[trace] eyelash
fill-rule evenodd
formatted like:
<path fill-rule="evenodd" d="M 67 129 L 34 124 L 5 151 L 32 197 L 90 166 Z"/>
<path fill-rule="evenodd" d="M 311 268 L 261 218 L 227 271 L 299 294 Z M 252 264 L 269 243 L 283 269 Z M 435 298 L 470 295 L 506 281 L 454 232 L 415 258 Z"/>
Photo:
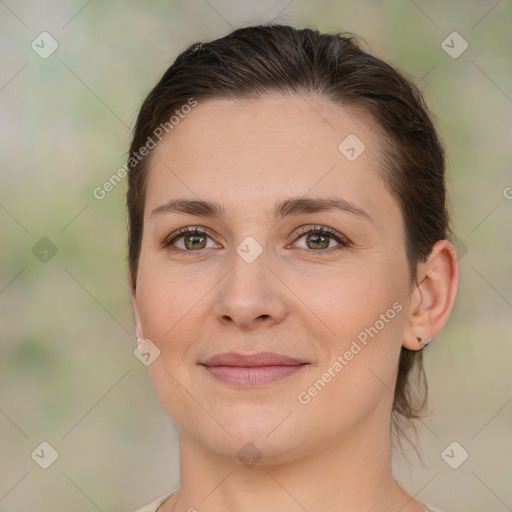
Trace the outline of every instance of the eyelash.
<path fill-rule="evenodd" d="M 293 233 L 297 238 L 297 240 L 309 234 L 319 234 L 331 237 L 341 245 L 328 249 L 322 249 L 318 250 L 310 249 L 303 249 L 310 253 L 318 253 L 318 255 L 329 254 L 334 251 L 341 250 L 350 247 L 352 244 L 349 239 L 334 229 L 322 226 L 316 226 L 312 227 L 302 228 Z M 210 237 L 207 230 L 195 226 L 182 228 L 168 236 L 161 242 L 160 247 L 165 248 L 176 253 L 185 253 L 190 254 L 195 253 L 199 253 L 203 250 L 184 250 L 172 246 L 173 243 L 187 235 L 204 235 Z"/>

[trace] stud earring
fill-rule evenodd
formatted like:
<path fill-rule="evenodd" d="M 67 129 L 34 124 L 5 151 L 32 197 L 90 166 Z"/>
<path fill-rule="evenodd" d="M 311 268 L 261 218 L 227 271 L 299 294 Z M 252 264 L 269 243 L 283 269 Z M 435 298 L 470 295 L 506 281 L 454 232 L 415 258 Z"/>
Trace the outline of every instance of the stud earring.
<path fill-rule="evenodd" d="M 423 341 L 421 337 L 417 337 L 417 341 L 420 343 L 424 342 L 423 343 L 423 347 L 421 349 L 425 348 L 432 340 L 432 338 L 429 338 Z"/>

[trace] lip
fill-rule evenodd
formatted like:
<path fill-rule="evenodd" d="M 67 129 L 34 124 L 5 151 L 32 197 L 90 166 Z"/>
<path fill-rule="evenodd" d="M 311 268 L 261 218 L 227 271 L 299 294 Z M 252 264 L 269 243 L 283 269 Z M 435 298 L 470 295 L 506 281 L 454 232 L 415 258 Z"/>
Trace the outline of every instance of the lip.
<path fill-rule="evenodd" d="M 297 373 L 309 365 L 307 362 L 276 353 L 267 352 L 263 352 L 255 354 L 244 354 L 233 352 L 226 352 L 214 356 L 201 363 L 210 374 L 216 379 L 228 384 L 240 387 L 253 387 L 268 384 L 292 375 Z"/>
<path fill-rule="evenodd" d="M 263 352 L 252 354 L 245 354 L 234 352 L 226 352 L 214 355 L 201 364 L 212 367 L 217 366 L 248 367 L 275 366 L 294 366 L 306 363 L 308 362 L 272 352 Z"/>

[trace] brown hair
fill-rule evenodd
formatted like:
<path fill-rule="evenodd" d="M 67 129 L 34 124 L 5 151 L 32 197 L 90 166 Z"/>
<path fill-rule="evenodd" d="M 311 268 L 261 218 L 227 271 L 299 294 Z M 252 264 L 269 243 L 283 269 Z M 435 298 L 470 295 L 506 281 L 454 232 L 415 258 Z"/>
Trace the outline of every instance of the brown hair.
<path fill-rule="evenodd" d="M 257 98 L 267 94 L 311 94 L 366 113 L 374 120 L 384 136 L 382 176 L 389 190 L 399 203 L 405 224 L 405 240 L 411 286 L 416 280 L 417 263 L 427 258 L 436 242 L 446 238 L 451 232 L 446 204 L 444 151 L 422 96 L 418 88 L 387 63 L 361 49 L 354 34 L 323 34 L 311 29 L 297 29 L 292 26 L 269 24 L 242 28 L 211 42 L 193 44 L 179 55 L 144 101 L 138 116 L 130 149 L 127 201 L 129 220 L 129 269 L 135 289 L 143 228 L 145 194 L 151 151 L 141 158 L 140 151 L 157 132 L 159 126 L 169 126 L 169 118 L 192 99 L 199 101 L 208 98 Z M 402 346 L 393 406 L 393 426 L 400 432 L 405 419 L 419 418 L 427 400 L 427 389 L 420 351 L 411 351 Z M 413 386 L 410 378 L 416 373 Z"/>

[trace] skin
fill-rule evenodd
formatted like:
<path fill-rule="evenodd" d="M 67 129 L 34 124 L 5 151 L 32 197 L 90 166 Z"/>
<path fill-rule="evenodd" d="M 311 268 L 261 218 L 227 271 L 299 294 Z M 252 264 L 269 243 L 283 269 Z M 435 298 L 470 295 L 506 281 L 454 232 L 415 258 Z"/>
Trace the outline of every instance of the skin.
<path fill-rule="evenodd" d="M 150 339 L 160 350 L 160 356 L 147 368 L 160 403 L 179 428 L 181 489 L 159 509 L 165 512 L 194 510 L 223 511 L 334 511 L 425 512 L 425 507 L 406 493 L 391 476 L 389 433 L 393 395 L 401 346 L 417 351 L 423 346 L 416 340 L 435 337 L 449 317 L 459 281 L 455 247 L 446 240 L 437 242 L 428 260 L 418 266 L 417 284 L 410 285 L 404 241 L 404 225 L 399 206 L 379 175 L 380 133 L 368 119 L 322 98 L 268 95 L 256 101 L 216 99 L 203 101 L 155 148 L 150 167 L 138 277 L 132 297 L 137 337 Z M 199 362 L 225 350 L 252 353 L 269 350 L 311 363 L 293 376 L 259 387 L 239 389 L 216 380 Z M 308 390 L 365 329 L 373 325 L 396 302 L 403 307 L 306 406 L 298 401 L 298 394 Z M 292 197 L 343 198 L 365 210 L 372 219 L 342 211 L 303 213 L 273 221 L 268 214 L 276 202 Z M 227 210 L 224 219 L 174 213 L 151 215 L 152 210 L 175 198 L 216 201 Z M 347 248 L 328 236 L 324 243 L 295 235 L 297 228 L 323 226 L 339 231 L 352 242 Z M 173 244 L 184 252 L 178 254 L 158 244 L 176 230 L 188 226 L 208 229 L 209 235 L 193 242 L 180 238 Z M 355 161 L 349 161 L 337 148 L 349 134 L 356 134 L 367 148 Z M 250 264 L 235 251 L 248 235 L 254 238 L 264 251 Z M 236 454 L 247 442 L 255 446 L 262 458 L 250 468 Z"/>

